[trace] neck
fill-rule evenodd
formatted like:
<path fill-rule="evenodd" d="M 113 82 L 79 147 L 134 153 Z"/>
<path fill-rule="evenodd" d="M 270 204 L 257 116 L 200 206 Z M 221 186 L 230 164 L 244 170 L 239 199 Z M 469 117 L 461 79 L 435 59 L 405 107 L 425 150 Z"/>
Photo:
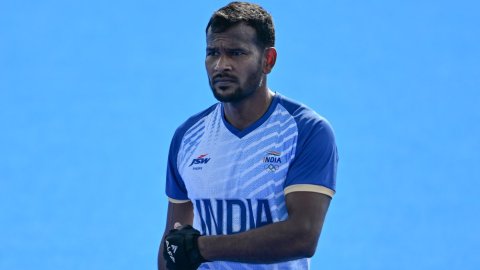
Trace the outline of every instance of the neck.
<path fill-rule="evenodd" d="M 242 130 L 246 128 L 255 122 L 259 119 L 265 114 L 269 107 L 273 99 L 274 93 L 265 86 L 256 91 L 255 93 L 250 96 L 239 102 L 233 103 L 223 103 L 224 108 L 224 112 L 226 120 L 237 129 Z"/>

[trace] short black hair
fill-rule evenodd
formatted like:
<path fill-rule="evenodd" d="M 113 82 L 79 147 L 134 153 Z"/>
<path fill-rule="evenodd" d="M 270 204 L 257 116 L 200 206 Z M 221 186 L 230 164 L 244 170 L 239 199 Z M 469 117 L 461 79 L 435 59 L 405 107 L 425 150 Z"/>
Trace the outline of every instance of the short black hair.
<path fill-rule="evenodd" d="M 220 33 L 225 31 L 229 28 L 240 23 L 244 23 L 252 27 L 256 30 L 257 40 L 259 46 L 265 48 L 270 47 L 274 47 L 275 43 L 275 31 L 272 16 L 264 9 L 260 6 L 256 4 L 244 2 L 231 2 L 226 6 L 221 8 L 212 15 L 206 27 L 207 35 L 210 28 L 213 33 Z"/>

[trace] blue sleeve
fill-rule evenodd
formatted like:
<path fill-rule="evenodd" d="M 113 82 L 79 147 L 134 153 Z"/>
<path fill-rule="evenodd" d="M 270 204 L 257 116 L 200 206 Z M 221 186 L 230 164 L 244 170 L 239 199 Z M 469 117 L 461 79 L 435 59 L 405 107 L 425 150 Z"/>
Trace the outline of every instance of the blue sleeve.
<path fill-rule="evenodd" d="M 335 191 L 336 181 L 336 174 L 338 159 L 338 154 L 333 131 L 329 123 L 324 119 L 312 112 L 305 112 L 304 115 L 297 117 L 298 133 L 297 148 L 295 152 L 295 156 L 290 166 L 286 179 L 285 188 L 292 185 L 302 184 L 317 185 L 322 186 Z"/>
<path fill-rule="evenodd" d="M 191 117 L 185 122 L 180 126 L 177 129 L 175 133 L 171 142 L 170 147 L 168 158 L 166 181 L 166 192 L 167 196 L 171 199 L 182 201 L 189 200 L 188 193 L 187 189 L 183 180 L 178 170 L 178 166 L 177 162 L 178 156 L 182 142 L 183 138 L 186 133 L 192 126 L 214 110 L 218 104 L 215 104 L 203 111 Z"/>
<path fill-rule="evenodd" d="M 166 181 L 166 193 L 169 198 L 177 200 L 188 200 L 188 193 L 184 183 L 178 171 L 177 161 L 179 148 L 181 143 L 182 137 L 178 129 L 173 138 L 171 143 L 168 158 L 167 170 Z"/>

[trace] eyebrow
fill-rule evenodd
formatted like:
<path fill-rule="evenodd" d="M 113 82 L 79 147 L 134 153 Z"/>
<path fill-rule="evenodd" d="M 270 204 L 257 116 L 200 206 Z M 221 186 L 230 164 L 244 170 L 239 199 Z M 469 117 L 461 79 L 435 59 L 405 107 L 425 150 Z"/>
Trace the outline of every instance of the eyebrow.
<path fill-rule="evenodd" d="M 248 48 L 240 47 L 223 47 L 224 50 L 229 51 L 237 51 L 235 50 L 244 51 L 249 51 L 249 49 Z M 206 48 L 207 52 L 209 50 L 220 50 L 220 48 L 215 46 L 207 46 Z"/>

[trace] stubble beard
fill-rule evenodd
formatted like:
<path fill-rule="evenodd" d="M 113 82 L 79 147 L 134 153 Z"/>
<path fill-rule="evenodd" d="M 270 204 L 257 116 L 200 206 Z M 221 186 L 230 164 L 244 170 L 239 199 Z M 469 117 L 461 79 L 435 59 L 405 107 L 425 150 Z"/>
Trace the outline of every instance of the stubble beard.
<path fill-rule="evenodd" d="M 228 103 L 237 103 L 245 99 L 254 94 L 263 83 L 263 73 L 260 68 L 258 71 L 250 75 L 247 80 L 247 84 L 243 87 L 241 85 L 236 87 L 231 94 L 224 94 L 224 90 L 216 88 L 212 85 L 211 80 L 209 83 L 213 94 L 216 99 L 221 102 Z"/>

